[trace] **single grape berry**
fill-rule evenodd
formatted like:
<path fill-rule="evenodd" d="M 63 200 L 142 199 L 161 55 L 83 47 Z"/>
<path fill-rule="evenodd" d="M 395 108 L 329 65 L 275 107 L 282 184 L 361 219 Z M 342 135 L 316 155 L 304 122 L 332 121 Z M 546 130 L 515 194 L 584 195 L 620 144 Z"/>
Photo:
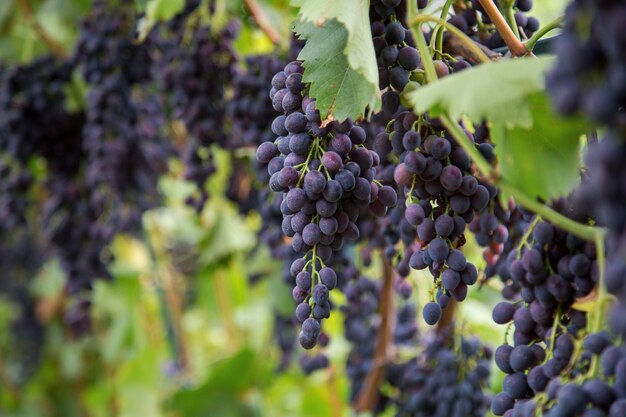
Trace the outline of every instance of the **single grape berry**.
<path fill-rule="evenodd" d="M 442 311 L 440 305 L 434 302 L 429 302 L 424 306 L 423 311 L 423 316 L 426 323 L 430 325 L 433 325 L 437 323 L 441 317 Z"/>
<path fill-rule="evenodd" d="M 499 302 L 494 308 L 492 314 L 493 319 L 495 323 L 500 324 L 504 324 L 508 323 L 512 321 L 516 310 L 514 305 L 508 302 Z"/>

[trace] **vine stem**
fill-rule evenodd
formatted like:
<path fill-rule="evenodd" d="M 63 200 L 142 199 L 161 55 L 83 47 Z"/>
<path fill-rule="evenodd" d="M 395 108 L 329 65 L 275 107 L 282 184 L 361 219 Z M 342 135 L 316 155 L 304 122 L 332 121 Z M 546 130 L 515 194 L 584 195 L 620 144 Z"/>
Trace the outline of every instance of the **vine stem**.
<path fill-rule="evenodd" d="M 520 190 L 504 181 L 498 181 L 497 184 L 501 190 L 513 196 L 515 200 L 527 209 L 533 211 L 552 224 L 565 230 L 585 240 L 590 241 L 604 240 L 606 235 L 605 229 L 598 227 L 585 225 L 570 219 L 566 217 L 540 202 L 530 197 Z"/>
<path fill-rule="evenodd" d="M 443 48 L 443 29 L 441 23 L 437 23 L 437 26 L 435 27 L 433 35 L 434 45 L 441 52 Z M 456 0 L 446 0 L 441 12 L 439 20 L 446 23 L 446 18 L 449 12 L 449 10 L 452 5 Z M 431 47 L 433 46 L 433 42 L 431 40 Z"/>
<path fill-rule="evenodd" d="M 520 39 L 520 34 L 514 14 L 513 10 L 513 6 L 516 0 L 505 0 L 503 8 L 503 14 L 507 23 L 512 30 L 515 35 L 517 39 Z"/>
<path fill-rule="evenodd" d="M 454 321 L 455 310 L 456 310 L 458 304 L 454 298 L 451 298 L 447 307 L 442 311 L 442 315 L 441 319 L 437 323 L 435 330 L 437 334 L 445 334 L 448 329 L 453 325 Z"/>
<path fill-rule="evenodd" d="M 467 138 L 458 122 L 454 121 L 449 116 L 445 115 L 440 117 L 444 125 L 452 135 L 456 141 L 469 155 L 480 172 L 490 180 L 504 192 L 514 197 L 516 201 L 527 209 L 532 211 L 540 216 L 554 225 L 567 231 L 587 241 L 595 241 L 599 239 L 605 240 L 606 230 L 602 228 L 581 224 L 562 215 L 546 205 L 529 196 L 524 192 L 497 176 L 494 169 L 479 152 L 471 141 Z"/>
<path fill-rule="evenodd" d="M 496 173 L 493 167 L 480 153 L 471 141 L 467 137 L 459 124 L 446 115 L 442 115 L 440 119 L 446 128 L 451 133 L 458 143 L 468 154 L 480 172 L 484 175 L 495 180 Z"/>
<path fill-rule="evenodd" d="M 526 231 L 525 232 L 521 238 L 519 243 L 516 248 L 517 256 L 521 256 L 521 251 L 523 246 L 527 244 L 528 240 L 534 229 L 540 220 L 540 216 L 536 215 Z"/>
<path fill-rule="evenodd" d="M 152 280 L 155 285 L 157 293 L 157 297 L 161 314 L 162 323 L 168 345 L 172 355 L 177 365 L 181 365 L 186 364 L 186 355 L 182 352 L 185 350 L 180 331 L 183 328 L 175 323 L 175 319 L 181 317 L 173 311 L 172 301 L 172 297 L 169 292 L 170 286 L 166 283 L 158 261 L 160 255 L 164 255 L 160 250 L 158 254 L 151 238 L 156 238 L 156 241 L 164 241 L 160 231 L 155 227 L 153 222 L 150 222 L 151 232 L 144 240 L 150 257 L 150 269 Z"/>
<path fill-rule="evenodd" d="M 417 25 L 417 28 L 413 31 L 417 38 L 421 32 L 421 24 L 427 22 L 433 22 L 444 27 L 460 40 L 468 49 L 474 53 L 481 63 L 489 63 L 492 61 L 479 46 L 470 38 L 464 33 L 453 25 L 443 20 L 433 16 L 425 15 L 418 15 L 411 22 L 411 26 Z M 424 39 L 424 45 L 426 53 L 430 54 L 427 44 Z M 424 53 L 420 48 L 420 54 L 423 60 Z"/>
<path fill-rule="evenodd" d="M 432 82 L 437 80 L 438 78 L 431 56 L 430 51 L 428 47 L 423 33 L 421 30 L 421 23 L 416 22 L 417 28 L 412 30 L 416 39 L 418 50 L 421 57 L 422 63 L 424 67 L 425 77 L 427 82 Z"/>
<path fill-rule="evenodd" d="M 271 24 L 262 9 L 259 5 L 256 0 L 245 0 L 246 6 L 250 13 L 254 18 L 256 22 L 259 27 L 268 37 L 275 45 L 280 45 L 281 41 L 281 36 Z"/>
<path fill-rule="evenodd" d="M 376 337 L 376 344 L 372 366 L 365 378 L 362 389 L 354 403 L 354 407 L 357 412 L 369 412 L 373 411 L 378 400 L 378 389 L 388 363 L 393 342 L 394 314 L 393 291 L 392 287 L 394 274 L 391 264 L 387 259 L 382 251 L 381 254 L 384 280 L 380 298 L 379 312 L 381 316 L 381 320 Z"/>
<path fill-rule="evenodd" d="M 597 235 L 595 240 L 598 271 L 599 274 L 597 288 L 598 293 L 597 298 L 597 307 L 594 312 L 594 318 L 591 330 L 592 333 L 596 333 L 600 331 L 602 325 L 605 308 L 605 305 L 608 295 L 605 284 L 605 241 L 604 236 Z M 598 357 L 594 356 L 591 363 L 588 375 L 593 376 L 596 374 L 598 365 Z"/>
<path fill-rule="evenodd" d="M 17 3 L 26 21 L 31 27 L 37 36 L 56 57 L 63 58 L 67 56 L 67 53 L 62 45 L 49 36 L 36 19 L 33 13 L 29 0 L 18 0 Z"/>
<path fill-rule="evenodd" d="M 540 39 L 548 33 L 553 30 L 557 28 L 561 27 L 564 20 L 564 16 L 560 16 L 542 27 L 535 33 L 534 33 L 532 37 L 527 40 L 524 44 L 527 50 L 532 51 L 539 39 Z"/>
<path fill-rule="evenodd" d="M 529 54 L 529 50 L 525 46 L 515 35 L 515 34 L 493 1 L 494 0 L 479 0 L 485 11 L 493 23 L 505 42 L 511 53 L 515 57 L 525 56 Z"/>

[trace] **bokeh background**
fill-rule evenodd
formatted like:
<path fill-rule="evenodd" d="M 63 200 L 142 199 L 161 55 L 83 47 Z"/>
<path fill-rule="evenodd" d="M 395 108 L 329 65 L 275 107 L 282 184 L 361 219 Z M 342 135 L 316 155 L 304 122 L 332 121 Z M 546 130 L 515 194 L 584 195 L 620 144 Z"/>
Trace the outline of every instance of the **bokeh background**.
<path fill-rule="evenodd" d="M 114 280 L 97 282 L 93 292 L 93 332 L 80 338 L 72 337 L 63 324 L 65 274 L 55 258 L 25 272 L 37 315 L 30 322 L 14 322 L 20 314 L 20 301 L 0 296 L 0 417 L 155 417 L 338 416 L 351 415 L 344 365 L 348 346 L 338 337 L 342 332 L 342 314 L 333 314 L 325 326 L 332 340 L 328 350 L 331 368 L 306 376 L 297 364 L 299 348 L 294 342 L 295 328 L 276 317 L 294 311 L 290 291 L 281 280 L 281 266 L 256 239 L 262 221 L 258 213 L 240 214 L 236 206 L 225 197 L 232 168 L 227 151 L 217 151 L 217 171 L 208 184 L 211 197 L 203 212 L 198 215 L 183 202 L 194 187 L 181 180 L 182 168 L 173 165 L 170 173 L 159 182 L 165 205 L 143 215 L 144 237 L 118 235 L 109 249 L 114 260 L 110 267 Z M 90 0 L 1 0 L 0 5 L 0 63 L 26 62 L 47 51 L 37 34 L 33 20 L 61 46 L 74 44 L 80 20 L 89 9 Z M 498 288 L 485 287 L 471 290 L 469 300 L 461 304 L 458 316 L 465 331 L 497 344 L 503 338 L 503 329 L 492 324 L 490 310 L 499 297 Z M 227 17 L 237 17 L 243 24 L 236 43 L 237 52 L 243 56 L 271 52 L 274 46 L 248 17 L 241 0 L 217 1 Z M 258 1 L 275 28 L 288 40 L 295 13 L 286 0 Z M 563 0 L 536 1 L 532 14 L 544 22 L 556 17 L 563 7 Z M 469 242 L 467 255 L 479 266 L 482 261 L 479 250 Z M 14 336 L 16 325 L 30 343 L 18 344 Z M 367 273 L 374 278 L 380 274 L 376 261 Z M 492 386 L 498 388 L 502 376 L 494 371 Z M 412 282 L 419 289 L 421 278 L 416 272 Z M 20 279 L 0 271 L 3 280 Z M 146 7 L 147 0 L 137 0 L 137 8 Z M 341 294 L 332 293 L 340 305 Z M 238 155 L 243 161 L 254 156 Z"/>

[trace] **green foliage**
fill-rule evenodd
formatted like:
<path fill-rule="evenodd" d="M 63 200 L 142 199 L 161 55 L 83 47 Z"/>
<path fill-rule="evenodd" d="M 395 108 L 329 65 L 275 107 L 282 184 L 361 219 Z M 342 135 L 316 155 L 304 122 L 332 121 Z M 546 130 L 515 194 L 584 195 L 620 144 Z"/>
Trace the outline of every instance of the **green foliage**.
<path fill-rule="evenodd" d="M 377 100 L 378 73 L 368 18 L 369 2 L 361 0 L 356 4 L 352 1 L 307 2 L 300 0 L 293 0 L 292 4 L 300 7 L 299 13 L 300 19 L 295 28 L 296 32 L 308 41 L 298 58 L 304 61 L 304 80 L 311 83 L 311 96 L 317 99 L 317 107 L 325 118 L 331 115 L 336 119 L 343 120 L 348 117 L 355 119 L 362 114 L 367 106 L 377 108 Z"/>
<path fill-rule="evenodd" d="M 251 408 L 238 399 L 257 384 L 267 384 L 272 371 L 264 364 L 257 360 L 253 351 L 245 347 L 231 357 L 218 361 L 212 365 L 210 373 L 202 385 L 194 389 L 180 391 L 173 398 L 173 407 L 183 417 L 192 417 L 204 415 L 216 415 L 228 417 L 247 416 L 255 415 Z"/>
<path fill-rule="evenodd" d="M 409 93 L 406 97 L 418 113 L 429 112 L 433 116 L 446 114 L 456 119 L 466 116 L 473 121 L 487 120 L 490 124 L 492 141 L 497 145 L 495 149 L 499 160 L 499 169 L 503 179 L 529 196 L 547 199 L 567 194 L 579 178 L 579 138 L 588 128 L 582 119 L 557 117 L 543 92 L 545 74 L 553 64 L 554 58 L 547 58 L 507 60 L 480 66 L 446 77 Z"/>
<path fill-rule="evenodd" d="M 587 124 L 579 118 L 563 118 L 556 115 L 552 109 L 545 93 L 535 93 L 526 100 L 533 122 L 532 126 L 528 128 L 521 126 L 508 128 L 502 123 L 494 123 L 491 130 L 491 135 L 499 162 L 499 169 L 504 179 L 510 184 L 532 197 L 540 197 L 546 200 L 567 194 L 579 180 L 579 150 L 580 136 L 586 132 Z"/>
<path fill-rule="evenodd" d="M 448 76 L 414 91 L 407 96 L 417 113 L 429 112 L 434 116 L 446 114 L 455 119 L 466 116 L 475 121 L 487 120 L 493 123 L 501 123 L 507 126 L 523 126 L 528 128 L 532 126 L 533 118 L 532 110 L 527 100 L 530 95 L 544 90 L 544 76 L 554 62 L 554 58 L 538 58 L 540 59 L 504 60 L 486 65 L 482 65 Z"/>
<path fill-rule="evenodd" d="M 345 375 L 346 343 L 340 339 L 344 332 L 340 308 L 324 326 L 332 338 L 328 351 L 334 367 L 307 379 L 293 367 L 282 373 L 275 372 L 279 359 L 272 330 L 273 312 L 293 313 L 293 301 L 289 288 L 281 283 L 281 264 L 271 260 L 266 247 L 253 252 L 259 220 L 253 214 L 245 219 L 221 196 L 227 184 L 230 155 L 216 152 L 219 170 L 207 185 L 212 197 L 200 217 L 181 203 L 194 187 L 175 178 L 176 172 L 161 182 L 167 206 L 145 214 L 143 242 L 124 235 L 110 247 L 116 261 L 111 266 L 114 282 L 98 282 L 93 293 L 94 333 L 77 342 L 68 337 L 57 314 L 48 317 L 43 366 L 28 385 L 15 386 L 10 370 L 0 363 L 0 417 L 76 416 L 212 417 L 349 415 Z M 413 83 L 416 89 L 403 96 L 403 104 L 412 105 L 417 111 L 489 121 L 502 178 L 528 196 L 546 199 L 567 193 L 579 178 L 579 142 L 588 127 L 581 119 L 565 119 L 555 116 L 544 93 L 544 74 L 554 61 L 550 58 L 508 60 L 480 66 L 424 86 Z M 300 11 L 296 31 L 308 41 L 299 58 L 304 60 L 304 81 L 311 83 L 310 92 L 324 118 L 358 118 L 367 107 L 379 108 L 377 66 L 371 38 L 367 0 L 291 0 Z M 0 1 L 0 57 L 9 61 L 26 60 L 47 50 L 16 9 L 14 0 Z M 460 331 L 499 343 L 504 329 L 490 321 L 490 309 L 499 299 L 499 290 L 486 286 L 471 292 L 460 308 Z M 45 0 L 37 8 L 36 17 L 46 32 L 68 48 L 76 34 L 79 19 L 88 6 L 89 0 Z M 64 273 L 56 260 L 45 265 L 31 291 L 42 306 L 63 299 Z M 135 0 L 146 14 L 137 31 L 143 38 L 157 22 L 168 19 L 182 9 L 185 0 Z M 273 46 L 255 24 L 244 24 L 236 49 L 243 55 L 272 51 Z M 198 251 L 189 254 L 197 263 L 197 271 L 187 277 L 176 271 L 172 246 L 181 241 Z M 15 310 L 9 300 L 0 300 L 0 353 L 7 360 L 9 324 Z M 273 23 L 284 23 L 291 15 L 284 0 L 261 2 Z M 87 87 L 76 80 L 77 93 L 69 101 L 70 108 L 79 108 Z M 482 251 L 470 242 L 466 248 L 468 259 L 479 265 Z M 186 353 L 188 362 L 182 370 L 168 369 Z M 254 286 L 247 279 L 256 273 L 266 274 L 265 280 Z M 180 306 L 172 305 L 170 283 L 174 281 Z M 241 0 L 224 5 L 245 14 Z M 430 300 L 420 283 L 419 305 Z M 339 294 L 332 295 L 335 306 L 347 301 Z M 426 282 L 421 273 L 414 273 L 408 280 Z M 586 299 L 579 307 L 589 310 L 595 301 Z M 428 7 L 436 10 L 444 1 L 432 1 Z M 494 386 L 501 384 L 502 375 L 495 372 Z M 369 272 L 378 273 L 378 264 Z M 391 407 L 385 415 L 395 415 Z"/>
<path fill-rule="evenodd" d="M 186 1 L 182 0 L 149 0 L 145 5 L 146 16 L 140 21 L 138 26 L 139 38 L 144 39 L 157 22 L 168 20 L 182 10 Z"/>

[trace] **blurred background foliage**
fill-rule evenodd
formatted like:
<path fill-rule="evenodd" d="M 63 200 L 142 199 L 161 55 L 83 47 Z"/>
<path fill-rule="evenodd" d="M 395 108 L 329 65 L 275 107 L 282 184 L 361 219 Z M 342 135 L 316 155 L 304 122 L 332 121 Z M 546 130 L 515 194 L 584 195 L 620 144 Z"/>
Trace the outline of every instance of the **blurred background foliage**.
<path fill-rule="evenodd" d="M 56 260 L 49 261 L 38 272 L 31 289 L 37 300 L 37 315 L 47 328 L 40 367 L 26 371 L 15 358 L 30 354 L 11 344 L 10 325 L 18 307 L 9 299 L 0 299 L 0 417 L 104 417 L 217 416 L 221 417 L 272 416 L 350 416 L 344 366 L 347 347 L 339 337 L 343 321 L 340 314 L 333 314 L 326 326 L 332 341 L 328 351 L 333 365 L 328 369 L 306 377 L 294 361 L 279 371 L 283 359 L 276 343 L 274 311 L 292 312 L 291 294 L 281 279 L 281 265 L 271 259 L 266 249 L 258 246 L 255 232 L 260 225 L 260 217 L 254 213 L 244 217 L 223 197 L 229 171 L 228 158 L 218 158 L 218 174 L 210 179 L 211 198 L 200 217 L 182 202 L 191 188 L 181 180 L 177 167 L 160 183 L 166 199 L 165 206 L 144 215 L 144 237 L 119 236 L 110 249 L 115 259 L 111 269 L 115 280 L 98 282 L 93 293 L 93 334 L 79 339 L 70 338 L 62 324 L 64 274 Z M 91 0 L 1 0 L 0 5 L 0 63 L 26 62 L 48 50 L 51 42 L 69 52 Z M 464 331 L 495 343 L 503 339 L 503 329 L 492 324 L 490 310 L 500 296 L 497 288 L 484 287 L 470 292 L 470 298 L 460 306 L 458 314 Z M 270 52 L 273 44 L 252 22 L 241 0 L 222 0 L 217 3 L 225 16 L 236 16 L 244 23 L 236 44 L 240 55 Z M 278 29 L 287 45 L 294 12 L 286 0 L 258 1 L 274 27 Z M 543 21 L 554 18 L 563 5 L 563 0 L 537 1 L 533 13 Z M 140 10 L 159 6 L 159 0 L 135 0 Z M 480 252 L 476 246 L 468 245 L 468 257 L 481 265 Z M 417 286 L 426 280 L 414 271 L 412 283 Z M 501 375 L 495 372 L 492 383 L 495 389 L 501 384 Z M 379 277 L 376 263 L 368 274 Z M 43 43 L 41 32 L 51 39 Z M 267 278 L 255 281 L 260 274 Z"/>

